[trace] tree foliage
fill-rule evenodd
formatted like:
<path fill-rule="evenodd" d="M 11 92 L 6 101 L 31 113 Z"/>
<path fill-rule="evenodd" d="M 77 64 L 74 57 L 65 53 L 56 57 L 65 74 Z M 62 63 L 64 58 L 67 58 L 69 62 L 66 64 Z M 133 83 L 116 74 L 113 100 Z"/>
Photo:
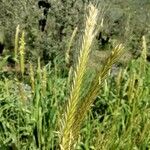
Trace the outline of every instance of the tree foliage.
<path fill-rule="evenodd" d="M 17 1 L 9 0 L 1 0 L 0 11 L 0 30 L 3 30 L 5 33 L 5 38 L 6 48 L 11 52 L 14 48 L 14 40 L 15 30 L 18 24 L 19 24 L 22 30 L 25 30 L 26 36 L 28 57 L 32 58 L 33 62 L 37 60 L 38 57 L 41 57 L 41 59 L 44 63 L 48 63 L 51 59 L 52 62 L 54 58 L 59 57 L 62 59 L 66 50 L 68 42 L 75 27 L 78 27 L 79 32 L 83 30 L 84 24 L 85 9 L 90 0 L 77 0 L 79 1 L 71 0 L 48 0 L 51 6 L 48 12 L 47 19 L 46 28 L 44 32 L 39 31 L 39 20 L 41 17 L 42 13 L 41 9 L 39 9 L 37 0 L 21 0 Z M 121 1 L 119 0 L 107 1 L 99 0 L 99 6 L 105 8 L 103 12 L 104 14 L 104 23 L 102 31 L 102 39 L 109 37 L 109 41 L 106 45 L 113 42 L 114 40 L 118 39 L 128 43 L 129 49 L 136 51 L 140 49 L 139 44 L 139 40 L 143 35 L 150 36 L 150 34 L 148 31 L 150 28 L 150 18 L 149 20 L 150 12 L 149 14 L 150 2 L 147 0 L 133 0 Z M 78 31 L 75 39 L 76 39 L 72 49 L 75 51 L 75 47 L 80 43 L 80 35 Z M 104 45 L 98 39 L 95 43 L 95 47 L 98 51 L 100 49 L 99 45 Z"/>

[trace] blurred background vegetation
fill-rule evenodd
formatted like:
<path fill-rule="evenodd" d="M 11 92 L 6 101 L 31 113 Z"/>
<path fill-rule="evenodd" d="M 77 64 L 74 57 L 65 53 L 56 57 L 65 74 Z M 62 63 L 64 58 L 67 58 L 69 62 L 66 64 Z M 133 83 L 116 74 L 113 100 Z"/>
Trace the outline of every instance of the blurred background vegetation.
<path fill-rule="evenodd" d="M 43 64 L 47 64 L 49 61 L 53 61 L 54 58 L 59 57 L 58 59 L 63 61 L 65 52 L 67 48 L 68 42 L 75 27 L 78 27 L 78 31 L 74 41 L 75 41 L 72 47 L 73 58 L 77 52 L 76 48 L 80 41 L 81 40 L 80 35 L 82 30 L 84 26 L 84 19 L 85 11 L 86 7 L 90 0 L 50 0 L 46 2 L 50 4 L 47 16 L 47 20 L 45 28 L 43 32 L 39 30 L 39 21 L 42 15 L 42 10 L 38 6 L 38 0 L 20 0 L 16 1 L 10 0 L 1 0 L 0 11 L 0 39 L 4 38 L 6 39 L 2 41 L 5 43 L 5 49 L 4 53 L 10 54 L 14 48 L 14 40 L 15 32 L 17 25 L 20 25 L 21 30 L 25 31 L 27 57 L 28 58 L 30 57 L 33 62 L 36 62 L 38 57 L 40 56 Z M 105 9 L 100 12 L 103 13 L 104 21 L 102 31 L 100 36 L 96 40 L 94 44 L 96 50 L 104 50 L 109 49 L 115 40 L 120 40 L 127 44 L 128 50 L 133 53 L 134 58 L 138 56 L 140 52 L 140 42 L 141 38 L 144 34 L 148 39 L 148 47 L 150 47 L 149 41 L 150 35 L 150 4 L 149 0 L 128 0 L 124 1 L 120 0 L 104 0 L 106 1 L 101 0 L 99 5 L 101 9 Z"/>

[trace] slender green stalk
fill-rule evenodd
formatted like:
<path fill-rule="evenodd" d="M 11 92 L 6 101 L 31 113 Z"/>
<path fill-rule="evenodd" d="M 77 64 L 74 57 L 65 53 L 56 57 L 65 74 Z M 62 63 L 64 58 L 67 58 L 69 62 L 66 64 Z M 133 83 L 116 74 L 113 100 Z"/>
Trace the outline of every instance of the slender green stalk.
<path fill-rule="evenodd" d="M 45 66 L 42 71 L 42 86 L 41 84 L 42 88 L 42 95 L 45 96 L 46 95 L 47 81 L 47 71 Z"/>
<path fill-rule="evenodd" d="M 35 84 L 34 73 L 32 63 L 30 63 L 30 68 L 29 66 L 30 74 L 30 80 L 32 91 L 34 94 L 35 88 Z"/>
<path fill-rule="evenodd" d="M 22 35 L 20 39 L 20 49 L 19 47 L 20 55 L 20 67 L 22 75 L 23 76 L 24 76 L 25 66 L 25 61 L 24 63 L 25 59 L 24 61 L 25 49 L 25 39 L 24 38 L 25 34 L 26 33 L 22 32 Z"/>
<path fill-rule="evenodd" d="M 15 45 L 14 49 L 15 57 L 14 57 L 16 61 L 17 59 L 18 55 L 17 57 L 18 53 L 17 55 L 19 41 L 19 30 L 20 32 L 19 27 L 21 26 L 18 25 L 16 29 L 15 40 Z"/>

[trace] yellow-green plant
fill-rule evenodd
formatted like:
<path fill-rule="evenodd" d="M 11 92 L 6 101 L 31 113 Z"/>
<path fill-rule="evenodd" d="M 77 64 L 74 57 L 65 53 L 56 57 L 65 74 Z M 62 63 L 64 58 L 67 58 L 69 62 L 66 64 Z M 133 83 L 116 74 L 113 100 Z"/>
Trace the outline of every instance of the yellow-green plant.
<path fill-rule="evenodd" d="M 41 65 L 40 58 L 38 58 L 38 62 L 37 65 L 38 63 L 37 70 L 37 77 L 40 82 L 42 78 L 42 76 Z"/>
<path fill-rule="evenodd" d="M 25 36 L 24 38 L 25 34 L 23 30 L 22 35 L 20 39 L 20 43 L 19 41 L 20 45 L 19 49 L 20 55 L 20 68 L 22 76 L 24 75 L 25 67 L 24 57 L 25 53 L 25 38 L 24 40 Z"/>
<path fill-rule="evenodd" d="M 146 39 L 144 35 L 142 38 L 142 44 L 143 48 L 140 59 L 141 59 L 140 62 L 140 72 L 141 70 L 140 74 L 146 73 L 145 72 L 146 67 L 146 63 L 147 59 L 146 61 L 147 55 L 147 50 Z"/>
<path fill-rule="evenodd" d="M 30 80 L 32 91 L 33 93 L 35 90 L 35 83 L 34 76 L 35 78 L 34 73 L 34 72 L 32 63 L 28 64 L 31 66 L 29 66 L 30 74 Z"/>
<path fill-rule="evenodd" d="M 73 32 L 70 40 L 68 44 L 68 48 L 67 49 L 65 58 L 66 64 L 69 64 L 70 60 L 70 49 L 74 38 L 77 32 L 78 28 L 76 27 Z"/>
<path fill-rule="evenodd" d="M 47 71 L 45 66 L 42 70 L 42 95 L 45 96 L 46 95 L 47 81 Z"/>
<path fill-rule="evenodd" d="M 86 71 L 86 66 L 88 59 L 91 45 L 96 33 L 95 31 L 95 27 L 98 15 L 98 9 L 91 4 L 89 6 L 89 15 L 87 15 L 86 22 L 85 32 L 83 38 L 82 46 L 80 52 L 78 60 L 78 65 L 77 63 L 76 69 L 74 73 L 73 85 L 72 88 L 66 114 L 65 113 L 65 118 L 63 126 L 63 131 L 61 145 L 62 149 L 66 149 L 64 150 L 70 149 L 73 143 L 73 139 L 74 137 L 72 128 L 76 118 L 75 119 L 76 112 L 78 108 L 80 92 L 81 86 L 83 79 L 83 77 Z"/>
<path fill-rule="evenodd" d="M 68 78 L 68 86 L 70 83 L 72 74 L 73 68 L 71 65 L 71 59 L 73 59 L 69 56 L 71 56 L 71 46 L 76 35 L 78 28 L 76 27 L 73 32 L 71 36 L 71 38 L 68 44 L 68 47 L 66 52 L 65 59 L 66 64 L 69 69 Z"/>
<path fill-rule="evenodd" d="M 112 66 L 117 60 L 122 53 L 124 48 L 123 47 L 121 44 L 117 46 L 116 46 L 109 57 L 107 59 L 105 64 L 104 65 L 102 70 L 100 70 L 94 78 L 91 84 L 91 86 L 87 94 L 81 99 L 81 103 L 79 105 L 78 109 L 76 111 L 76 120 L 73 124 L 74 137 L 77 138 L 79 134 L 81 124 L 90 108 L 93 103 L 95 99 L 98 95 L 100 90 L 100 88 L 105 80 L 108 74 L 110 69 Z"/>
<path fill-rule="evenodd" d="M 89 4 L 89 13 L 86 18 L 85 32 L 84 33 L 82 45 L 79 56 L 78 61 L 78 63 L 74 72 L 73 85 L 71 91 L 70 97 L 68 101 L 67 112 L 66 110 L 65 118 L 63 124 L 63 130 L 61 142 L 61 146 L 60 144 L 62 150 L 66 150 L 73 149 L 75 143 L 79 135 L 80 129 L 80 127 L 86 115 L 95 99 L 98 95 L 99 93 L 100 87 L 105 79 L 109 71 L 112 66 L 116 61 L 121 54 L 122 54 L 123 48 L 122 44 L 117 45 L 112 52 L 106 61 L 105 66 L 104 64 L 103 69 L 98 72 L 93 80 L 90 88 L 87 94 L 81 99 L 80 95 L 81 91 L 81 87 L 83 80 L 83 78 L 86 72 L 87 66 L 87 62 L 89 58 L 89 54 L 91 50 L 90 47 L 91 49 L 92 42 L 96 34 L 96 25 L 98 14 L 98 9 L 94 6 L 91 4 Z"/>
<path fill-rule="evenodd" d="M 15 60 L 17 60 L 18 55 L 17 57 L 18 53 L 17 55 L 19 41 L 19 33 L 20 29 L 18 28 L 20 27 L 19 24 L 16 28 L 15 40 L 15 44 L 14 47 L 15 45 L 14 50 L 15 55 L 14 53 L 15 57 L 14 55 Z"/>

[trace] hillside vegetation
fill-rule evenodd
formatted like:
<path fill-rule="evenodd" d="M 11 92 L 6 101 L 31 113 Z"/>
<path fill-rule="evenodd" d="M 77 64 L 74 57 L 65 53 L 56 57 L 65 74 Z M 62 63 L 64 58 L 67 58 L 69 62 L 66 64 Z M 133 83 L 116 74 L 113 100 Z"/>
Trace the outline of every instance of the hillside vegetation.
<path fill-rule="evenodd" d="M 140 1 L 134 0 L 121 1 L 117 0 L 108 1 L 70 0 L 43 0 L 35 1 L 21 0 L 17 1 L 9 0 L 1 0 L 0 9 L 0 150 L 85 150 L 146 150 L 150 149 L 150 78 L 150 22 L 149 15 L 150 2 L 147 0 Z"/>

